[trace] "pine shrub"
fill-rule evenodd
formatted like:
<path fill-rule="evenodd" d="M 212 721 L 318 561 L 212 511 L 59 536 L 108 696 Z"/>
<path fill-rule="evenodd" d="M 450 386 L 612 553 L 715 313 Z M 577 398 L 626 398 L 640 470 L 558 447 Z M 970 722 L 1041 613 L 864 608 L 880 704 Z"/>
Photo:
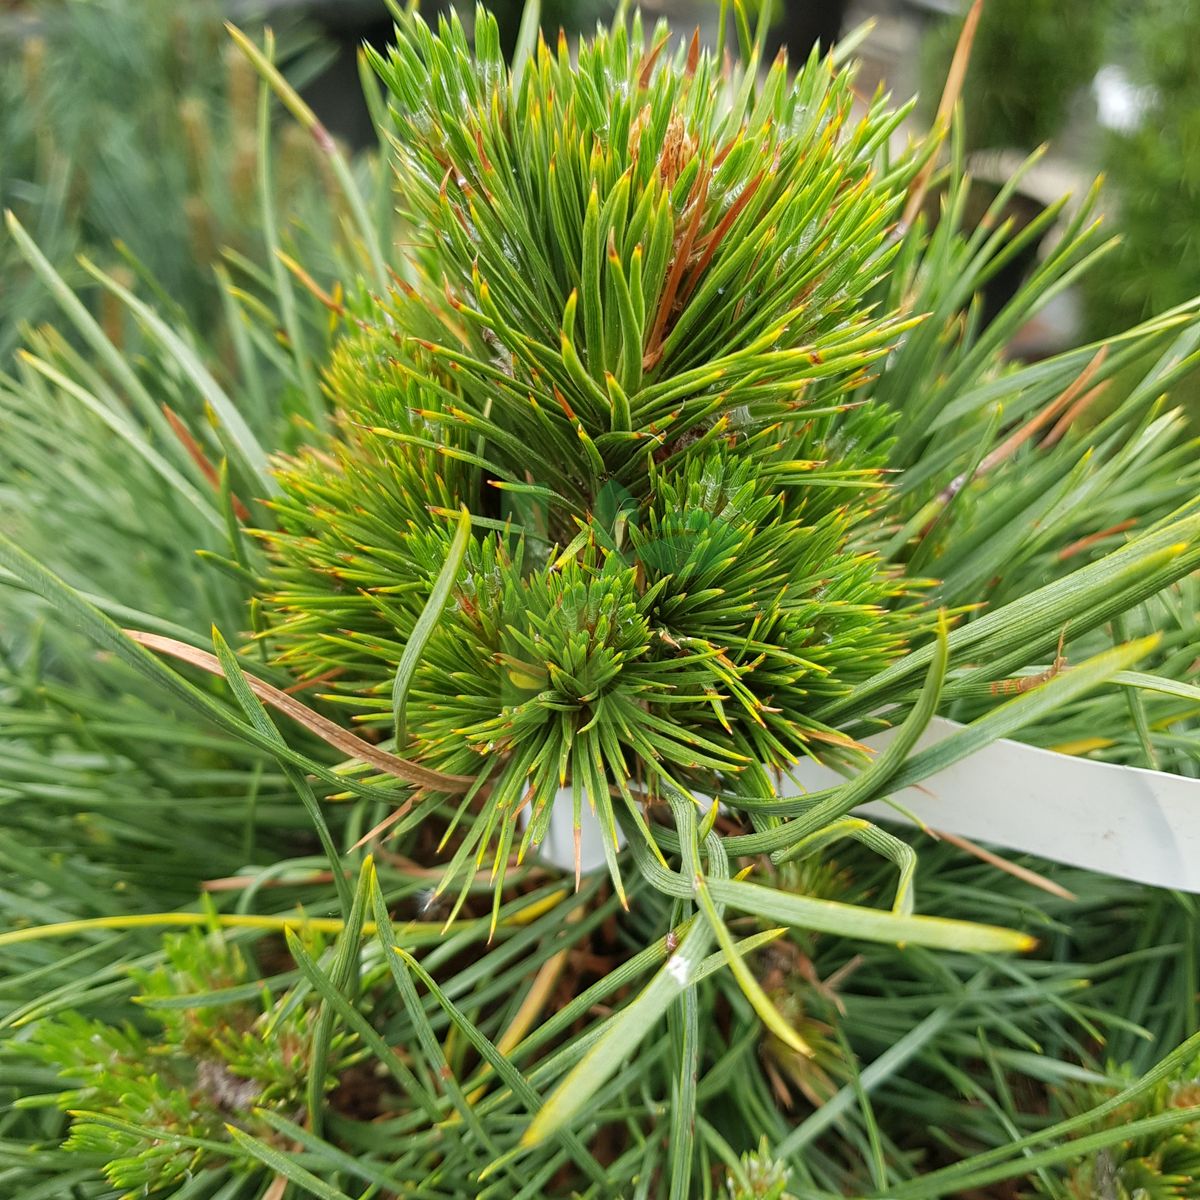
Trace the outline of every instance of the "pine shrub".
<path fill-rule="evenodd" d="M 1061 216 L 1060 204 L 1019 232 L 987 220 L 965 230 L 961 142 L 903 141 L 908 110 L 857 97 L 840 55 L 761 69 L 749 35 L 741 63 L 632 20 L 579 45 L 522 44 L 508 67 L 494 22 L 481 12 L 473 27 L 403 15 L 392 52 L 370 56 L 405 235 L 395 252 L 322 128 L 259 55 L 259 64 L 332 161 L 352 224 L 338 279 L 320 281 L 298 264 L 262 298 L 231 295 L 250 330 L 227 391 L 199 341 L 97 270 L 143 326 L 153 353 L 132 365 L 103 335 L 14 222 L 15 241 L 60 299 L 88 354 L 44 332 L 0 397 L 19 540 L 0 538 L 17 638 L 4 649 L 7 895 L 4 1076 L 13 1096 L 0 1163 L 22 1195 L 347 1196 L 946 1196 L 1025 1178 L 1065 1197 L 1081 1157 L 1128 1145 L 1145 1103 L 1164 1134 L 1194 1118 L 1153 1090 L 1196 1057 L 1185 1005 L 1159 1006 L 1127 968 L 1194 1002 L 1194 963 L 1164 948 L 1194 934 L 1194 912 L 1147 889 L 1040 863 L 1049 894 L 958 849 L 850 814 L 1002 736 L 1195 775 L 1199 457 L 1166 393 L 1197 360 L 1200 324 L 1186 305 L 1111 339 L 1029 365 L 1005 357 L 1014 330 L 1106 250 L 1085 203 L 1011 302 L 985 324 L 979 295 L 989 277 Z M 1080 1081 L 1121 1086 L 1096 1044 L 1132 1040 L 1141 1025 L 1163 1065 L 1059 1124 L 1046 1114 Z M 606 869 L 587 873 L 538 858 L 553 820 L 581 831 L 585 807 L 597 811 Z M 837 766 L 846 783 L 802 796 L 784 780 L 806 758 Z M 935 712 L 966 726 L 930 752 L 916 744 Z M 275 408 L 256 368 L 267 360 L 291 382 Z M 936 224 L 918 214 L 934 169 L 944 202 Z M 890 726 L 892 749 L 868 759 L 861 739 Z M 311 338 L 317 307 L 330 313 L 333 347 Z M 302 402 L 318 367 L 329 410 Z"/>

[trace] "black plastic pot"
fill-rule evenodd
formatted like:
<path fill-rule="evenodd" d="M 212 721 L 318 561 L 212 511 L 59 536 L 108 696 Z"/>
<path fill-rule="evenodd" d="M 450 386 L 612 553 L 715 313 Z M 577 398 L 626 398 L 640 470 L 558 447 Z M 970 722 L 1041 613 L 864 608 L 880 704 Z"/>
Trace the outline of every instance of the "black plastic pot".
<path fill-rule="evenodd" d="M 990 323 L 1012 299 L 1035 267 L 1047 230 L 1040 237 L 1034 238 L 1007 262 L 980 290 L 983 325 Z M 977 229 L 1000 190 L 1000 184 L 977 176 L 972 181 L 962 221 L 964 230 Z M 1009 200 L 995 221 L 997 226 L 1007 220 L 1012 219 L 1011 237 L 1015 238 L 1044 211 L 1046 206 L 1041 200 L 1018 191 Z M 923 208 L 926 220 L 931 226 L 939 220 L 943 197 L 941 191 L 933 190 L 926 198 Z"/>
<path fill-rule="evenodd" d="M 1036 265 L 1044 236 L 1031 240 L 985 284 L 982 294 L 983 310 L 982 315 L 985 325 L 993 320 L 1016 294 Z M 1010 199 L 1002 211 L 1000 221 L 1012 219 L 1012 236 L 1015 237 L 1042 213 L 1046 207 L 1041 201 L 1018 191 Z M 999 189 L 997 185 L 981 180 L 975 180 L 969 197 L 966 218 L 969 224 L 977 225 L 995 198 Z"/>
<path fill-rule="evenodd" d="M 825 51 L 832 47 L 840 35 L 849 0 L 784 0 L 782 15 L 772 24 L 767 41 L 767 61 L 771 60 L 780 48 L 785 48 L 792 63 L 803 62 L 818 42 Z"/>

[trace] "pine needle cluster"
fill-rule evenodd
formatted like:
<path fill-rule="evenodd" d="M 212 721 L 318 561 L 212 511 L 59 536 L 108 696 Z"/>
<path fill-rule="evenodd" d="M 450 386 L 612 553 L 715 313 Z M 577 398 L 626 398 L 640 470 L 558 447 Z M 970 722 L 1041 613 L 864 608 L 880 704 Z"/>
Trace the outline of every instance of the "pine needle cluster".
<path fill-rule="evenodd" d="M 1143 1196 L 1146 1200 L 1187 1200 L 1200 1192 L 1200 1122 L 1194 1117 L 1184 1123 L 1174 1124 L 1161 1133 L 1150 1127 L 1117 1145 L 1086 1156 L 1070 1169 L 1066 1181 L 1067 1194 L 1073 1198 L 1109 1195 L 1125 1200 Z M 1153 1089 L 1136 1099 L 1115 1107 L 1107 1121 L 1115 1127 L 1153 1119 L 1161 1114 L 1200 1109 L 1200 1062 L 1183 1063 L 1176 1072 L 1158 1081 Z M 1070 1098 L 1077 1112 L 1111 1098 L 1112 1090 L 1096 1086 L 1076 1088 Z"/>
<path fill-rule="evenodd" d="M 609 784 L 635 820 L 644 786 L 771 793 L 770 771 L 841 737 L 816 711 L 897 657 L 920 622 L 906 604 L 909 588 L 864 542 L 882 484 L 886 414 L 856 415 L 854 438 L 845 433 L 846 397 L 912 322 L 863 302 L 898 250 L 890 231 L 916 166 L 911 156 L 881 174 L 874 160 L 898 119 L 881 104 L 854 118 L 848 76 L 814 61 L 793 86 L 780 60 L 757 89 L 718 103 L 717 62 L 693 43 L 661 69 L 666 44 L 620 28 L 571 55 L 543 45 L 508 98 L 505 69 L 487 21 L 480 23 L 474 53 L 454 23 L 438 39 L 421 24 L 377 69 L 388 87 L 401 197 L 422 244 L 411 263 L 416 278 L 341 351 L 328 381 L 343 416 L 338 442 L 287 465 L 280 477 L 270 639 L 279 661 L 303 679 L 328 677 L 373 720 L 394 720 L 393 682 L 453 542 L 454 514 L 465 507 L 479 531 L 405 695 L 406 750 L 437 770 L 486 778 L 491 791 L 478 849 L 524 804 L 530 813 L 525 842 L 541 839 L 557 791 L 570 779 L 600 808 L 610 853 L 617 847 Z"/>
<path fill-rule="evenodd" d="M 148 1194 L 176 1187 L 190 1179 L 199 1164 L 219 1161 L 228 1123 L 283 1149 L 288 1143 L 269 1117 L 288 1117 L 302 1105 L 311 1070 L 318 1012 L 291 995 L 275 1000 L 268 989 L 257 990 L 244 955 L 217 930 L 166 936 L 163 943 L 164 962 L 153 969 L 132 972 L 140 1002 L 159 1027 L 152 1035 L 129 1025 L 118 1026 L 70 1012 L 39 1024 L 29 1052 L 70 1083 L 54 1097 L 58 1107 L 76 1113 L 65 1149 L 103 1159 L 105 1177 L 117 1188 Z M 350 1038 L 340 1032 L 328 1042 L 319 1089 L 327 1092 L 352 1059 Z M 211 1006 L 178 1003 L 213 993 L 238 993 L 247 998 Z"/>

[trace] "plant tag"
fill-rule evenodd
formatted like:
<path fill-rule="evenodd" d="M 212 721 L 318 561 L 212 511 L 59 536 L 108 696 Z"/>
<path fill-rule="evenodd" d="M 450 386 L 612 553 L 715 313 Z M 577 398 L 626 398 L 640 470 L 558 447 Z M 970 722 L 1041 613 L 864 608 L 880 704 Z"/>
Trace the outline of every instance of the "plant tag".
<path fill-rule="evenodd" d="M 1091 761 L 1007 740 L 999 740 L 949 768 L 895 794 L 893 799 L 931 828 L 1086 869 L 1155 886 L 1200 893 L 1200 781 L 1168 773 Z M 575 870 L 571 788 L 563 788 L 557 797 L 545 838 L 534 851 L 543 861 L 569 873 Z M 790 797 L 845 782 L 844 777 L 830 768 L 807 761 L 794 768 L 779 794 Z M 585 873 L 605 867 L 600 825 L 589 803 L 582 805 L 580 840 L 581 869 Z M 917 745 L 922 750 L 963 729 L 957 722 L 934 717 Z M 868 817 L 910 823 L 886 801 L 874 801 L 855 810 Z M 895 732 L 888 730 L 865 740 L 874 749 L 883 750 Z M 697 797 L 705 810 L 712 800 Z M 619 846 L 626 842 L 618 829 Z"/>
<path fill-rule="evenodd" d="M 557 792 L 545 835 L 541 843 L 531 848 L 538 859 L 565 872 L 573 873 L 575 869 L 575 837 L 573 813 L 573 790 L 565 786 Z M 580 868 L 583 875 L 606 867 L 601 824 L 586 795 L 581 806 L 580 827 Z M 526 827 L 529 817 L 528 807 L 522 809 L 519 819 L 522 831 Z M 625 845 L 624 835 L 618 825 L 617 834 L 618 849 Z"/>
<path fill-rule="evenodd" d="M 1102 873 L 1161 887 L 1200 893 L 1200 781 L 1157 771 L 1090 761 L 1008 740 L 1000 740 L 947 769 L 893 795 L 896 802 L 911 811 L 931 828 Z M 845 780 L 830 768 L 806 762 L 791 773 L 804 790 L 823 788 Z M 963 728 L 955 722 L 935 717 L 919 742 L 921 748 L 933 745 Z M 856 810 L 874 819 L 905 820 L 890 804 L 877 800 Z M 885 747 L 895 731 L 887 731 L 865 740 L 874 750 Z M 803 795 L 803 791 L 790 787 L 787 795 Z"/>

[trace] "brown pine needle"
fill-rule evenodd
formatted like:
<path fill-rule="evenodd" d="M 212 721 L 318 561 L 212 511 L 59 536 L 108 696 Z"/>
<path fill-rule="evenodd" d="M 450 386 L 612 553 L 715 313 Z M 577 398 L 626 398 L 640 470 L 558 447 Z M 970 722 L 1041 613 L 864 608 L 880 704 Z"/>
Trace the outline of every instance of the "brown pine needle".
<path fill-rule="evenodd" d="M 700 259 L 690 273 L 689 277 L 680 294 L 680 302 L 685 303 L 689 299 L 715 254 L 721 242 L 737 218 L 756 193 L 766 176 L 766 172 L 762 171 L 755 176 L 730 206 L 715 229 L 703 242 L 703 249 Z"/>
<path fill-rule="evenodd" d="M 281 1200 L 285 1193 L 289 1182 L 288 1177 L 281 1175 L 276 1175 L 266 1192 L 262 1195 L 262 1200 Z"/>
<path fill-rule="evenodd" d="M 671 39 L 665 34 L 656 43 L 644 56 L 641 63 L 638 82 L 639 89 L 646 90 L 652 76 L 654 67 L 662 52 Z"/>
<path fill-rule="evenodd" d="M 700 51 L 700 30 L 698 25 L 694 30 L 689 46 L 688 54 L 685 69 L 685 76 L 690 79 L 694 76 L 699 63 Z"/>
<path fill-rule="evenodd" d="M 234 875 L 201 881 L 201 889 L 206 892 L 215 892 L 238 891 L 254 885 L 263 888 L 275 888 L 330 883 L 333 879 L 333 873 L 327 869 L 307 873 L 301 878 L 276 878 L 260 881 L 255 875 Z"/>
<path fill-rule="evenodd" d="M 944 506 L 968 483 L 983 476 L 1013 456 L 1017 450 L 1066 409 L 1067 413 L 1046 439 L 1045 444 L 1050 447 L 1055 433 L 1064 422 L 1074 418 L 1082 408 L 1106 383 L 1100 385 L 1080 398 L 1107 358 L 1108 348 L 1105 344 L 1093 357 L 1078 377 L 1025 424 L 1015 431 L 983 459 L 971 477 L 961 474 L 955 477 L 937 497 L 939 505 Z"/>
<path fill-rule="evenodd" d="M 203 449 L 182 420 L 165 402 L 161 408 L 171 428 L 191 459 L 215 490 L 220 490 L 220 476 L 206 456 Z M 231 501 L 236 518 L 243 523 L 249 523 L 250 513 L 241 500 L 235 495 L 231 494 Z"/>
<path fill-rule="evenodd" d="M 415 800 L 415 795 L 398 807 L 365 834 L 350 848 L 351 852 L 359 849 L 385 832 L 406 815 L 413 807 Z"/>
<path fill-rule="evenodd" d="M 931 835 L 973 855 L 982 861 L 1008 874 L 1048 893 L 1068 901 L 1074 901 L 1079 898 L 1066 888 L 1043 875 L 1037 872 L 1010 861 L 962 836 L 932 829 L 928 830 Z"/>
<path fill-rule="evenodd" d="M 351 758 L 359 759 L 385 773 L 402 779 L 416 786 L 443 793 L 456 794 L 464 792 L 476 782 L 474 777 L 445 774 L 386 752 L 351 733 L 298 701 L 283 691 L 247 672 L 242 673 L 253 694 L 264 703 L 299 723 L 319 738 Z M 225 673 L 215 655 L 172 638 L 126 628 L 123 633 L 137 643 L 223 678 Z"/>
<path fill-rule="evenodd" d="M 1047 448 L 1054 446 L 1063 437 L 1080 415 L 1088 409 L 1098 397 L 1104 393 L 1109 387 L 1111 380 L 1105 380 L 1077 399 L 1073 405 L 1064 413 L 1044 440 L 1043 445 Z"/>
<path fill-rule="evenodd" d="M 295 259 L 282 250 L 277 250 L 276 253 L 281 262 L 314 297 L 327 308 L 339 316 L 344 316 L 346 312 L 345 306 L 336 296 L 325 291 L 317 282 L 308 271 L 303 268 Z"/>
<path fill-rule="evenodd" d="M 331 681 L 345 672 L 343 667 L 334 667 L 315 676 L 300 681 L 284 689 L 285 694 L 293 696 Z"/>
<path fill-rule="evenodd" d="M 710 169 L 702 169 L 692 189 L 691 206 L 691 215 L 675 251 L 675 256 L 660 296 L 658 310 L 643 359 L 643 370 L 652 370 L 661 356 L 667 323 L 672 313 L 685 269 L 691 257 L 706 203 L 711 175 Z"/>
<path fill-rule="evenodd" d="M 935 118 L 934 135 L 940 145 L 948 133 L 953 112 L 961 93 L 969 63 L 972 48 L 982 11 L 984 0 L 974 0 L 959 37 Z M 912 181 L 907 202 L 901 218 L 901 228 L 906 229 L 911 226 L 923 204 L 937 157 L 936 153 L 931 155 Z"/>
<path fill-rule="evenodd" d="M 1108 355 L 1108 345 L 1100 348 L 1077 378 L 1053 400 L 1029 421 L 1012 434 L 998 447 L 987 455 L 980 465 L 978 474 L 985 474 L 1012 456 L 1015 452 L 1058 414 L 1069 406 L 1083 393 L 1102 366 Z"/>
<path fill-rule="evenodd" d="M 569 948 L 558 952 L 546 961 L 538 971 L 512 1020 L 496 1042 L 496 1049 L 507 1058 L 526 1036 L 546 1006 L 571 953 Z M 583 917 L 584 906 L 577 906 L 567 915 L 566 923 L 575 924 Z M 481 1084 L 468 1099 L 471 1104 L 476 1104 L 486 1090 L 486 1084 Z"/>
<path fill-rule="evenodd" d="M 1089 549 L 1098 542 L 1106 538 L 1126 531 L 1138 525 L 1137 518 L 1129 518 L 1104 529 L 1082 537 L 1059 550 L 1057 557 L 1061 561 L 1071 558 Z"/>

